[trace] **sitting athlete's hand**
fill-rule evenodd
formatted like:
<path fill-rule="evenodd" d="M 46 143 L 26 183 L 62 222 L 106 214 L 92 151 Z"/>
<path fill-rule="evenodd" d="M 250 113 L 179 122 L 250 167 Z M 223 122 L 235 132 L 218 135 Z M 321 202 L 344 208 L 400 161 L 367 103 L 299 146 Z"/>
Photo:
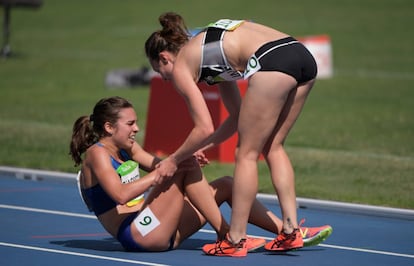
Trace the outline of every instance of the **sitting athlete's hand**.
<path fill-rule="evenodd" d="M 156 167 L 159 173 L 162 177 L 169 177 L 169 178 L 173 176 L 177 170 L 177 163 L 174 157 L 170 156 L 168 157 L 157 164 Z"/>

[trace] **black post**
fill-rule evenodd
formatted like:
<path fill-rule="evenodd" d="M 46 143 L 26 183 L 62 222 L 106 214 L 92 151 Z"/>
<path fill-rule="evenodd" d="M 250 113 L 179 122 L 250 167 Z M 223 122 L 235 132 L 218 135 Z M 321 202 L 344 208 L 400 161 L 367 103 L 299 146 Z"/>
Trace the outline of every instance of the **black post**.
<path fill-rule="evenodd" d="M 3 30 L 3 46 L 1 50 L 0 54 L 2 57 L 6 57 L 10 56 L 11 52 L 10 43 L 9 45 L 10 31 L 10 17 L 11 5 L 9 4 L 5 4 L 4 7 L 4 11 Z"/>

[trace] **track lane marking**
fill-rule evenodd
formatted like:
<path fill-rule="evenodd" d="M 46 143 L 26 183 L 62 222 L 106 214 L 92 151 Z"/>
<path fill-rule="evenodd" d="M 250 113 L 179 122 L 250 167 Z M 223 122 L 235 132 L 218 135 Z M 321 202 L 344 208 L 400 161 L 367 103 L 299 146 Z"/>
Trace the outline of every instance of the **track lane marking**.
<path fill-rule="evenodd" d="M 40 251 L 45 252 L 61 254 L 68 255 L 83 257 L 98 259 L 105 260 L 135 264 L 141 265 L 156 266 L 169 266 L 166 264 L 161 264 L 142 261 L 124 259 L 120 258 L 104 256 L 97 255 L 91 254 L 74 252 L 55 249 L 44 248 L 40 247 L 24 245 L 17 244 L 4 242 L 0 242 L 0 246 L 1 246 L 24 249 Z"/>
<path fill-rule="evenodd" d="M 20 206 L 0 204 L 0 208 L 17 210 L 34 212 L 50 214 L 67 216 L 78 217 L 83 218 L 96 219 L 96 216 L 69 212 L 57 211 L 44 209 L 24 207 Z M 377 250 L 357 248 L 343 246 L 335 245 L 323 244 L 319 244 L 319 246 L 328 248 L 344 250 L 361 252 L 399 257 L 412 258 L 414 259 L 414 255 L 408 254 L 390 252 Z M 201 232 L 211 234 L 215 234 L 215 231 L 211 230 L 201 229 L 198 231 Z M 255 237 L 260 237 L 268 240 L 272 240 L 274 238 L 265 237 L 261 236 L 249 235 Z"/>

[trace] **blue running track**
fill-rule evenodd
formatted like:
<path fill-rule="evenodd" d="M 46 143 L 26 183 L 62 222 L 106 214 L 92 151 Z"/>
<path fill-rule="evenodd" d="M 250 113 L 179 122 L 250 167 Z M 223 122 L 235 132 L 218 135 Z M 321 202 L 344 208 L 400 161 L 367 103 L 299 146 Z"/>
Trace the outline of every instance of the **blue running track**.
<path fill-rule="evenodd" d="M 332 225 L 334 232 L 323 244 L 295 251 L 282 253 L 270 253 L 264 250 L 251 253 L 245 258 L 236 258 L 214 257 L 203 255 L 201 248 L 203 244 L 215 241 L 215 234 L 208 225 L 183 243 L 179 249 L 173 251 L 158 253 L 130 253 L 123 251 L 119 243 L 106 232 L 92 214 L 88 213 L 79 196 L 76 186 L 75 175 L 71 174 L 5 167 L 0 167 L 0 265 L 8 266 L 37 265 L 47 266 L 82 265 L 98 266 L 111 265 L 210 265 L 324 265 L 334 266 L 347 265 L 399 265 L 414 265 L 414 211 L 304 199 L 298 199 L 299 205 L 298 214 L 300 218 L 306 218 L 306 226 Z M 260 199 L 272 210 L 279 215 L 279 207 L 275 198 L 271 196 L 259 195 Z M 274 235 L 250 225 L 247 233 L 272 239 Z M 227 220 L 230 216 L 230 209 L 223 205 L 222 210 Z"/>

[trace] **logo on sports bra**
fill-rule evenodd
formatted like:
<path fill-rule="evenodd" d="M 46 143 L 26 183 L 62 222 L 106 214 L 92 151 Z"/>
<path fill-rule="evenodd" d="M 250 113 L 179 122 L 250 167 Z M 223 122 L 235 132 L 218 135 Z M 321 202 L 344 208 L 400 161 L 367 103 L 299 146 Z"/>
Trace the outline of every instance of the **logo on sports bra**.
<path fill-rule="evenodd" d="M 204 81 L 208 83 L 207 84 L 211 85 L 224 81 L 234 81 L 243 78 L 243 76 L 240 72 L 233 70 L 229 69 L 231 70 L 227 70 L 214 77 L 212 76 L 208 76 L 204 78 Z"/>

